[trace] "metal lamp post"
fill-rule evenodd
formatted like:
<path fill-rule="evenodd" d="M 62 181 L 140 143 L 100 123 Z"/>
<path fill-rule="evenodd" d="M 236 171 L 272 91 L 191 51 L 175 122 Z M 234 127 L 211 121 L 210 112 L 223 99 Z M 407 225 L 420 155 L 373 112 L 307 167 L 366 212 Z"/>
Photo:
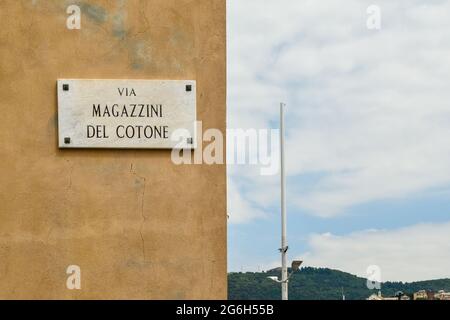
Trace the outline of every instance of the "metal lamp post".
<path fill-rule="evenodd" d="M 282 267 L 281 274 L 282 300 L 288 300 L 288 284 L 287 277 L 288 279 L 287 266 L 287 253 L 288 249 L 287 240 L 287 235 L 286 206 L 286 196 L 285 191 L 286 187 L 285 174 L 285 155 L 284 151 L 285 141 L 284 114 L 284 110 L 285 104 L 281 103 L 280 106 L 280 165 L 281 173 L 280 171 L 281 179 L 281 244 L 281 249 L 280 247 Z"/>
<path fill-rule="evenodd" d="M 281 180 L 281 247 L 280 249 L 282 266 L 281 271 L 281 281 L 276 277 L 267 277 L 270 279 L 278 283 L 281 283 L 282 295 L 282 300 L 288 300 L 288 282 L 293 273 L 299 270 L 302 261 L 293 261 L 291 273 L 288 276 L 287 259 L 287 250 L 288 252 L 287 235 L 286 202 L 286 195 L 285 191 L 286 187 L 285 168 L 285 138 L 284 115 L 284 110 L 285 104 L 281 102 L 280 107 L 280 158 Z"/>

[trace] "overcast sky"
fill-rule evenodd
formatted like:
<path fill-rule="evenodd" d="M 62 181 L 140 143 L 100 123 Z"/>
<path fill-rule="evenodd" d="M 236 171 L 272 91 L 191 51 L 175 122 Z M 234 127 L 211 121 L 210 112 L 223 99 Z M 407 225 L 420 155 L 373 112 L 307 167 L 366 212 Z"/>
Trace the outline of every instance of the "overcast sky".
<path fill-rule="evenodd" d="M 289 258 L 304 258 L 306 265 L 334 268 L 364 276 L 369 265 L 380 265 L 383 280 L 397 280 L 408 281 L 450 277 L 450 1 L 426 0 L 297 0 L 228 0 L 228 128 L 278 128 L 278 106 L 281 101 L 287 102 L 287 123 L 288 225 Z M 233 271 L 266 269 L 279 266 L 279 176 L 263 177 L 257 167 L 229 166 L 229 270 Z M 369 30 L 366 25 L 368 7 L 374 4 L 381 8 L 381 30 Z"/>

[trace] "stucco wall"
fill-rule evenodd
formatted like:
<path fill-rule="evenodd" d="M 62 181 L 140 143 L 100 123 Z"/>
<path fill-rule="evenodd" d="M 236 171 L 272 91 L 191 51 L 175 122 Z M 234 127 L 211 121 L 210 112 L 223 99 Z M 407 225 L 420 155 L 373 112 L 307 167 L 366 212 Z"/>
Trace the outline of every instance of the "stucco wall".
<path fill-rule="evenodd" d="M 132 299 L 199 299 L 226 298 L 226 166 L 189 165 L 177 166 L 171 163 L 170 151 L 144 150 L 59 150 L 57 146 L 57 120 L 56 79 L 61 78 L 148 79 L 197 79 L 197 119 L 203 121 L 203 127 L 225 130 L 226 96 L 225 0 L 60 1 L 42 0 L 0 0 L 0 298 L 79 299 L 117 298 Z M 82 10 L 81 30 L 67 30 L 66 25 L 68 4 L 78 4 Z M 67 290 L 66 285 L 66 268 L 70 265 L 81 266 L 81 290 Z"/>

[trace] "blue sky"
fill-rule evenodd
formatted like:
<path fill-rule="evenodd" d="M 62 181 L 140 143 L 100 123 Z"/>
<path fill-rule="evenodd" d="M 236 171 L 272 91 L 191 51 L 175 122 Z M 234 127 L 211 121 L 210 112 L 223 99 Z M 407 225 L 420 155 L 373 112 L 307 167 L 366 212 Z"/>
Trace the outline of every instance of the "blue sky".
<path fill-rule="evenodd" d="M 278 105 L 282 101 L 287 103 L 288 238 L 290 248 L 289 257 L 304 259 L 306 265 L 334 268 L 364 276 L 370 264 L 381 267 L 382 279 L 408 281 L 450 277 L 450 134 L 450 58 L 450 1 L 388 0 L 373 1 L 357 0 L 277 0 L 228 0 L 228 128 L 276 128 L 278 124 Z M 258 167 L 230 165 L 228 194 L 229 228 L 229 271 L 268 269 L 279 265 L 279 176 L 261 176 Z M 366 27 L 369 5 L 378 5 L 381 13 L 381 30 L 371 30 Z"/>

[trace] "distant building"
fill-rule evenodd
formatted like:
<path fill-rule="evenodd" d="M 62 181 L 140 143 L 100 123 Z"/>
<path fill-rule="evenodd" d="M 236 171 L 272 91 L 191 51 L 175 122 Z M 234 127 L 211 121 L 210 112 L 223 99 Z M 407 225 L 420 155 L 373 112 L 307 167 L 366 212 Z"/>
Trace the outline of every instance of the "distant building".
<path fill-rule="evenodd" d="M 427 291 L 425 290 L 421 290 L 419 291 L 414 293 L 413 295 L 413 299 L 416 300 L 429 300 L 429 295 Z"/>
<path fill-rule="evenodd" d="M 433 291 L 425 290 L 421 290 L 415 293 L 414 292 L 413 299 L 416 300 L 435 300 L 437 295 Z M 442 291 L 438 291 L 444 294 L 442 295 L 445 296 L 445 292 L 441 290 Z"/>
<path fill-rule="evenodd" d="M 419 290 L 412 295 L 413 300 L 450 300 L 450 293 L 443 290 L 441 290 L 436 293 L 432 291 L 426 290 Z M 394 297 L 383 297 L 380 290 L 377 294 L 373 294 L 365 300 L 411 300 L 411 297 L 407 295 L 400 291 L 396 293 Z"/>
<path fill-rule="evenodd" d="M 383 300 L 383 298 L 381 294 L 381 291 L 379 291 L 378 294 L 373 294 L 366 299 L 367 300 Z"/>
<path fill-rule="evenodd" d="M 434 298 L 437 300 L 450 300 L 450 292 L 445 292 L 444 290 L 443 290 L 438 291 L 434 296 Z"/>
<path fill-rule="evenodd" d="M 391 301 L 396 301 L 401 300 L 397 297 L 383 297 L 382 300 Z"/>
<path fill-rule="evenodd" d="M 391 301 L 406 300 L 410 300 L 410 297 L 406 295 L 405 295 L 401 292 L 397 293 L 395 297 L 383 297 L 381 293 L 381 291 L 379 291 L 378 294 L 373 294 L 365 300 L 382 300 Z"/>

